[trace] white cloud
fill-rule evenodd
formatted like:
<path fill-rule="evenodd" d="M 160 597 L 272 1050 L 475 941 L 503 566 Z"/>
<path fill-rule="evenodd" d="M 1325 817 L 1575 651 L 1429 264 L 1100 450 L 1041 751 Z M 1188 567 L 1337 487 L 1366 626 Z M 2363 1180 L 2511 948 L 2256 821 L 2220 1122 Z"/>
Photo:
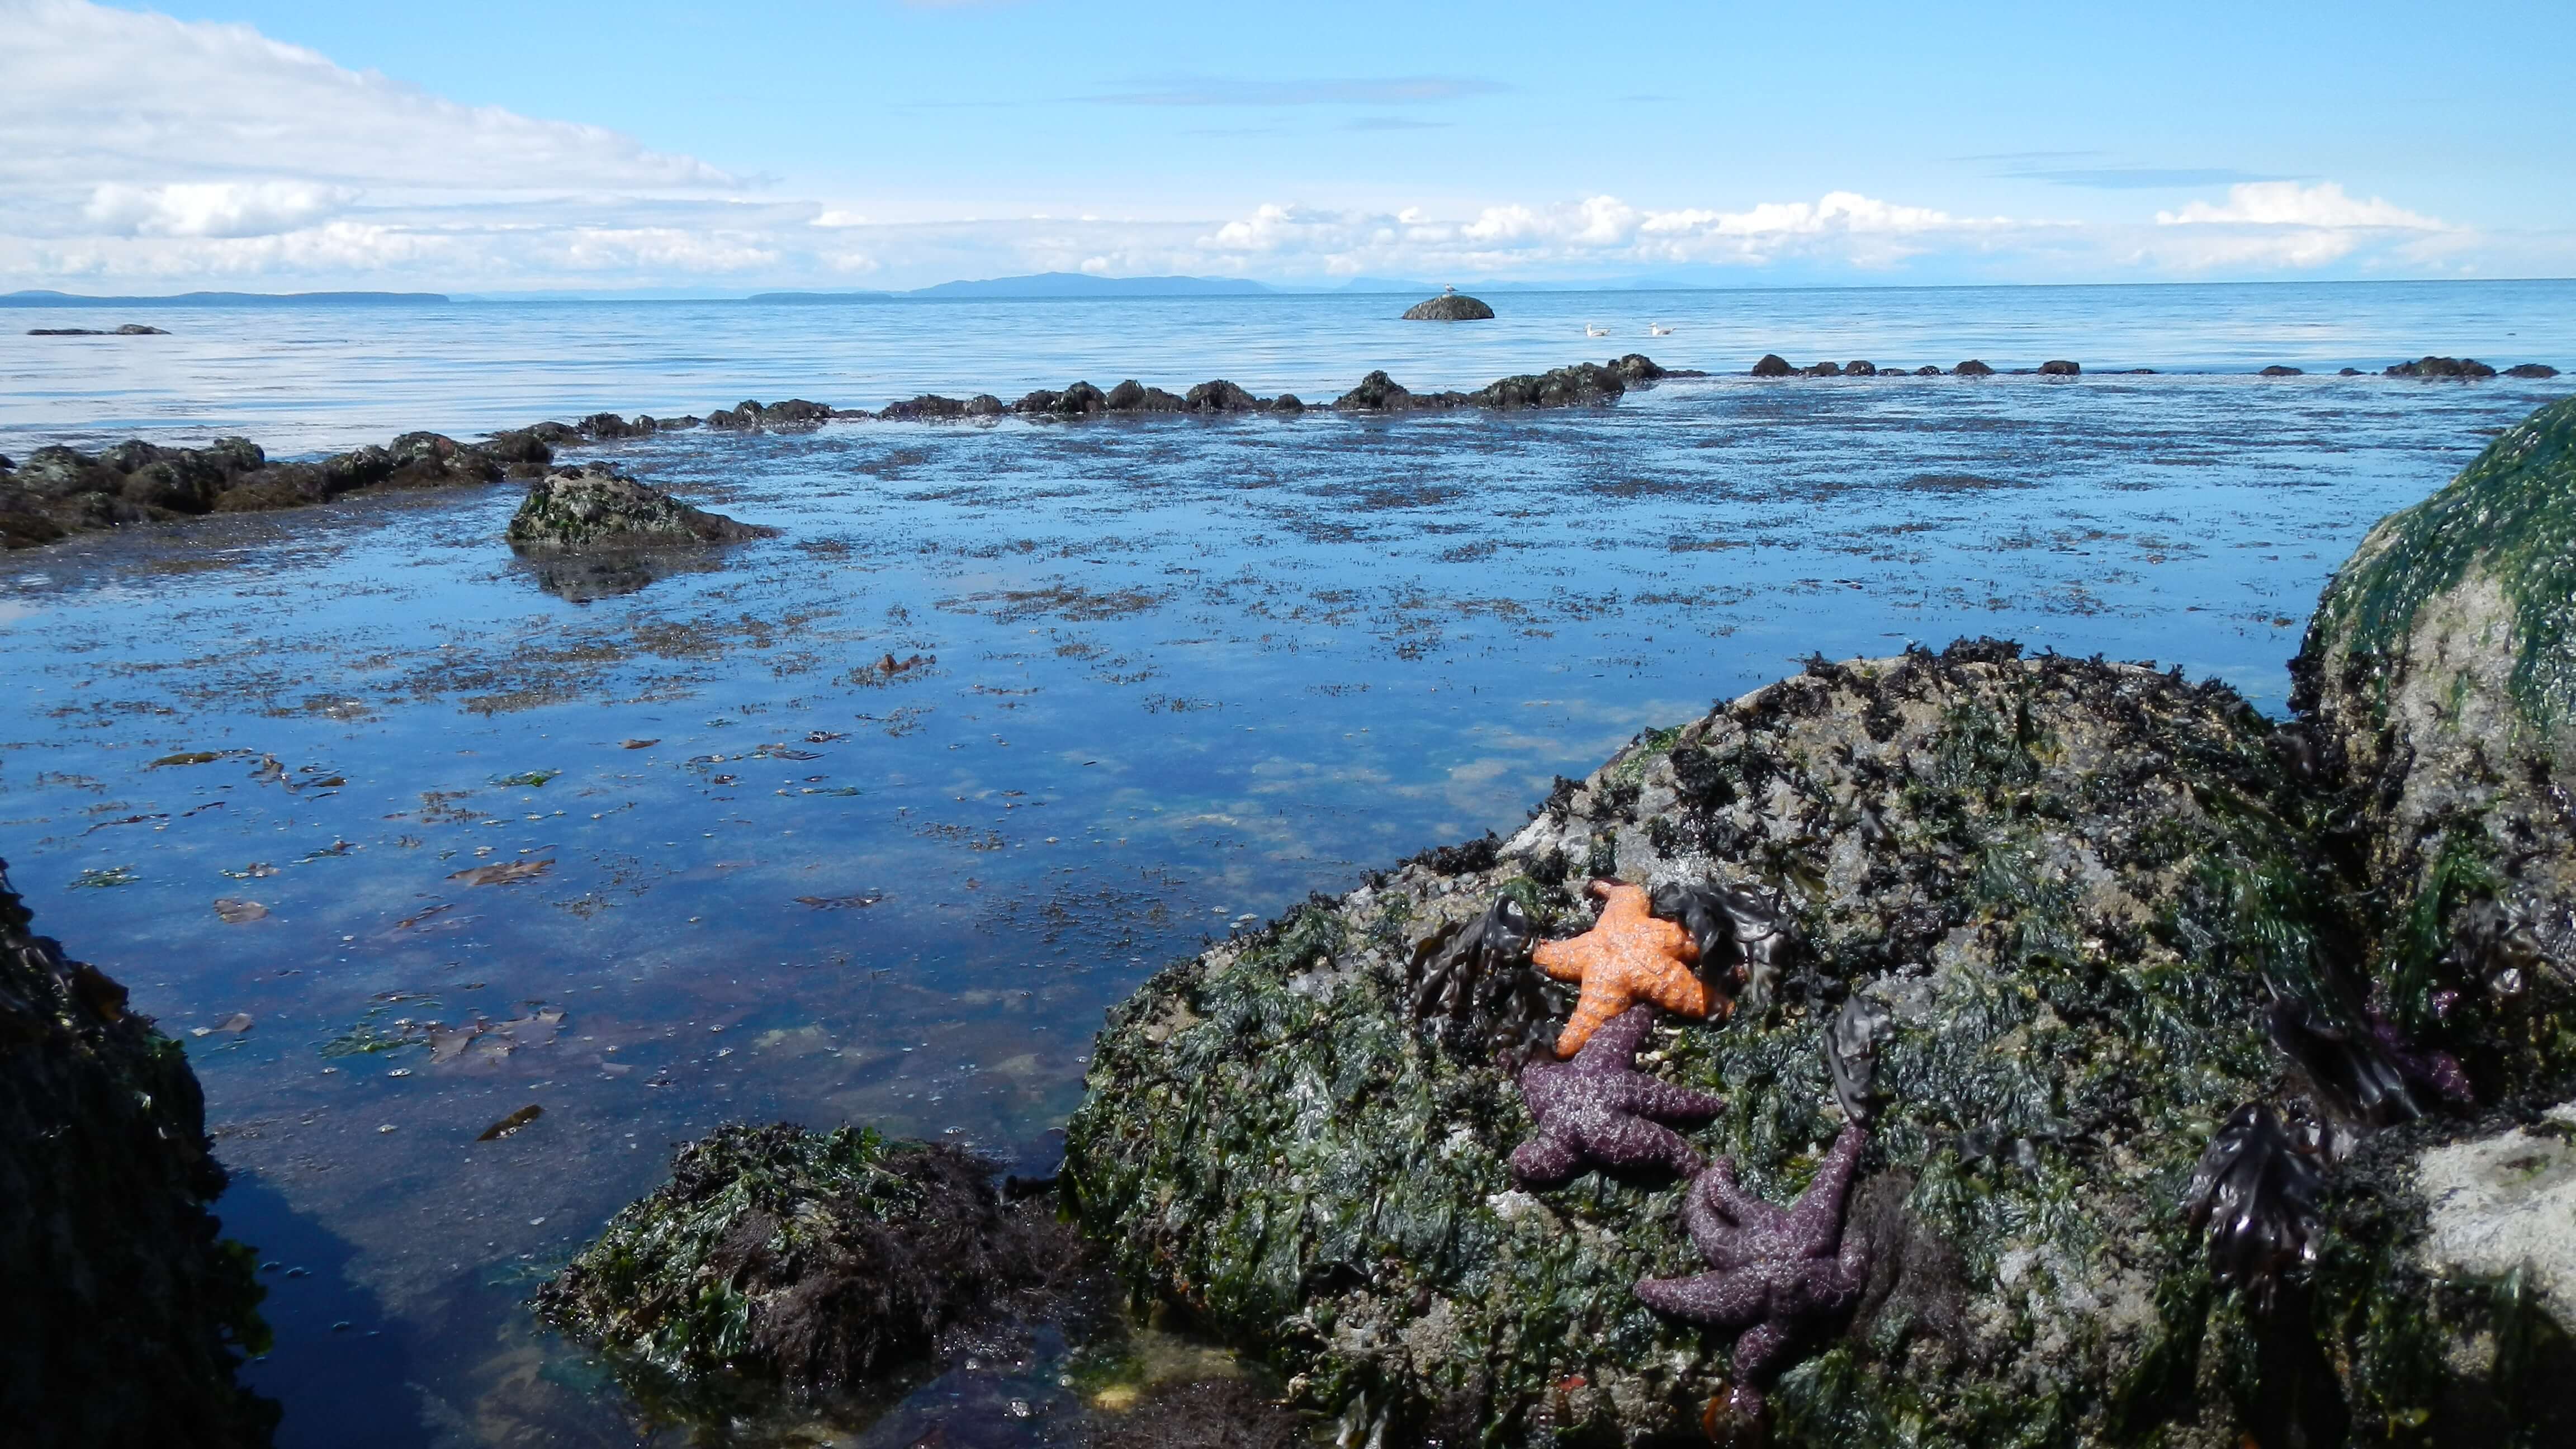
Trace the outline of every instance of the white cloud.
<path fill-rule="evenodd" d="M 327 183 L 488 190 L 532 187 L 732 188 L 740 182 L 694 158 L 655 152 L 629 136 L 596 126 L 531 118 L 497 107 L 468 107 L 372 72 L 347 70 L 313 51 L 271 40 L 247 25 L 190 22 L 69 0 L 0 0 L 0 136 L 0 184 L 161 185 L 252 175 Z"/>
<path fill-rule="evenodd" d="M 269 235 L 303 228 L 343 210 L 361 195 L 355 189 L 308 182 L 272 182 L 256 183 L 181 183 L 150 188 L 109 182 L 96 187 L 83 214 L 91 222 L 111 234 L 230 238 Z"/>
<path fill-rule="evenodd" d="M 2156 220 L 2161 225 L 2238 224 L 2335 229 L 2391 229 L 2434 231 L 2447 229 L 2443 222 L 2394 205 L 2377 197 L 2362 202 L 2349 196 L 2340 184 L 2331 182 L 2306 185 L 2293 181 L 2246 182 L 2231 186 L 2224 204 L 2193 200 L 2178 211 L 2157 213 Z"/>
<path fill-rule="evenodd" d="M 235 25 L 191 22 L 70 0 L 0 0 L 0 285 L 160 290 L 211 282 L 268 289 L 351 286 L 460 291 L 577 287 L 919 285 L 953 278 L 1065 269 L 1108 275 L 1211 274 L 1308 283 L 1372 274 L 1445 280 L 1591 278 L 1640 273 L 1834 280 L 1877 275 L 1933 280 L 2101 280 L 2160 275 L 2444 275 L 2503 254 L 2534 274 L 2576 266 L 2576 245 L 2556 234 L 2499 240 L 2330 183 L 2254 182 L 2131 222 L 1993 217 L 1839 189 L 1795 200 L 1682 197 L 1682 204 L 1640 205 L 1613 195 L 1480 198 L 1463 205 L 1274 202 L 1229 215 L 1105 216 L 1074 196 L 1045 216 L 884 221 L 896 197 L 768 195 L 691 156 L 659 152 L 615 130 L 458 103 Z"/>

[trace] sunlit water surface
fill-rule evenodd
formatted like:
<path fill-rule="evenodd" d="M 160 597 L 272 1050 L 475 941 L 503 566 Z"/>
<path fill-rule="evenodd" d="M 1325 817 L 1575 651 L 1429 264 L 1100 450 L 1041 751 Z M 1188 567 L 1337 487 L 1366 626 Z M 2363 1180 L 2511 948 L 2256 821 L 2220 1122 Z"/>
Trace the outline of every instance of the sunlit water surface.
<path fill-rule="evenodd" d="M 2569 287 L 1666 296 L 1527 299 L 1493 332 L 1395 328 L 1346 299 L 1142 305 L 997 308 L 484 308 L 414 314 L 187 313 L 153 320 L 225 334 L 114 340 L 63 362 L 10 339 L 3 444 L 247 430 L 285 454 L 430 426 L 460 433 L 600 407 L 700 411 L 746 393 L 874 404 L 909 392 L 1214 375 L 1328 396 L 1373 364 L 1434 387 L 1586 355 L 1582 318 L 1676 323 L 1676 336 L 1616 344 L 1736 373 L 1755 351 L 2027 365 L 2052 354 L 2169 370 L 2137 377 L 1674 382 L 1580 414 L 920 426 L 856 423 L 796 436 L 671 435 L 600 452 L 692 500 L 783 531 L 619 598 L 567 603 L 500 544 L 514 487 L 127 531 L 0 562 L 0 849 L 47 931 L 115 976 L 190 1049 L 234 1186 L 222 1215 L 266 1259 L 278 1348 L 251 1376 L 287 1404 L 283 1443 L 634 1443 L 632 1410 L 585 1362 L 529 1325 L 526 1292 L 662 1172 L 670 1145 L 731 1117 L 855 1123 L 972 1143 L 1029 1172 L 1050 1168 L 1100 1014 L 1163 961 L 1429 845 L 1520 823 L 1557 774 L 1581 774 L 1626 739 L 1825 656 L 1875 655 L 1982 633 L 2219 676 L 2271 711 L 2317 587 L 2376 517 L 2420 497 L 2561 384 L 2249 378 L 2249 363 L 2385 361 L 2428 346 L 2566 361 L 2509 334 L 2571 336 Z M 942 1384 L 899 1423 L 996 1412 Z M 273 355 L 260 327 L 311 337 L 326 363 Z M 545 1115 L 500 1142 L 477 1134 L 529 1103 Z M 424 1024 L 495 1028 L 438 1050 Z"/>

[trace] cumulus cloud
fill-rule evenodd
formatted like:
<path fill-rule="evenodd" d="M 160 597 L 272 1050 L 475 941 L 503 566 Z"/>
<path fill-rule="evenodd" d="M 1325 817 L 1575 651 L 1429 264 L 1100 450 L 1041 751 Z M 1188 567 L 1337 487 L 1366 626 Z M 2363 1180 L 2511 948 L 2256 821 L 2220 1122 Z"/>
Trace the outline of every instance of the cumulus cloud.
<path fill-rule="evenodd" d="M 2157 223 L 2167 225 L 2240 224 L 2336 229 L 2387 229 L 2439 232 L 2446 224 L 2374 197 L 2364 202 L 2350 197 L 2339 183 L 2327 182 L 2307 186 L 2294 181 L 2260 181 L 2233 185 L 2224 204 L 2195 200 L 2177 211 L 2157 213 Z"/>
<path fill-rule="evenodd" d="M 659 152 L 615 130 L 459 103 L 234 25 L 193 22 L 69 0 L 0 1 L 0 287 L 382 286 L 457 291 L 582 287 L 913 285 L 1051 269 L 1118 275 L 1186 273 L 1317 284 L 1360 275 L 1543 279 L 1617 276 L 2101 280 L 2140 275 L 2443 274 L 2489 253 L 2493 239 L 2334 183 L 2242 179 L 2215 197 L 2118 223 L 1998 216 L 1840 189 L 1795 199 L 1713 197 L 1644 206 L 1613 195 L 1499 196 L 1437 207 L 1281 200 L 1237 212 L 884 221 L 904 204 L 875 196 L 770 194 L 691 156 Z M 1502 86 L 1471 77 L 1418 75 L 1255 82 L 1178 77 L 1098 100 L 1150 106 L 1356 107 L 1344 124 L 1369 130 L 1426 126 L 1420 107 L 1498 93 Z M 2074 178 L 2084 153 L 2034 153 L 2001 160 Z M 2541 239 L 2558 249 L 2530 266 L 2562 271 L 2574 255 L 2563 239 Z M 2165 171 L 2160 185 L 2205 175 Z"/>
<path fill-rule="evenodd" d="M 501 108 L 465 106 L 373 72 L 349 71 L 313 51 L 271 40 L 247 25 L 190 22 L 70 0 L 0 0 L 0 135 L 0 184 L 161 185 L 251 175 L 344 185 L 490 189 L 591 185 L 729 190 L 738 180 L 691 157 L 660 153 L 608 128 L 527 117 Z"/>
<path fill-rule="evenodd" d="M 1839 190 L 1810 201 L 1761 203 L 1742 210 L 1639 208 L 1607 194 L 1551 205 L 1491 205 L 1461 220 L 1440 220 L 1417 210 L 1366 212 L 1272 204 L 1214 229 L 1199 244 L 1214 254 L 1266 259 L 1340 275 L 1427 268 L 1466 274 L 1581 267 L 1722 265 L 1759 267 L 1781 259 L 1823 260 L 1861 267 L 1886 267 L 1939 245 L 1959 243 L 2017 226 L 2004 218 L 1967 218 Z"/>
<path fill-rule="evenodd" d="M 233 238 L 270 235 L 302 228 L 341 211 L 361 195 L 356 189 L 308 182 L 271 182 L 255 183 L 180 183 L 147 188 L 112 182 L 96 186 L 84 211 L 85 219 L 113 235 Z"/>

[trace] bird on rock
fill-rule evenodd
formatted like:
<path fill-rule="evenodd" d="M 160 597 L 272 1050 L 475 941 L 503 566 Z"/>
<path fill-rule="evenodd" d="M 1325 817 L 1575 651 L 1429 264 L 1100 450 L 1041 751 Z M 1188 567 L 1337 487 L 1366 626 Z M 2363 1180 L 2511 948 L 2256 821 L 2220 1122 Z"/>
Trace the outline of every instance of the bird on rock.
<path fill-rule="evenodd" d="M 1634 1291 L 1651 1309 L 1721 1329 L 1738 1331 L 1732 1363 L 1735 1380 L 1728 1407 L 1743 1425 L 1758 1425 L 1765 1407 L 1764 1392 L 1793 1361 L 1796 1353 L 1857 1305 L 1867 1282 L 1872 1259 L 1865 1239 L 1843 1237 L 1845 1199 L 1868 1134 L 1856 1124 L 1844 1127 L 1812 1182 L 1794 1206 L 1783 1210 L 1740 1189 L 1731 1159 L 1722 1159 L 1694 1179 L 1685 1197 L 1684 1225 L 1713 1271 L 1681 1278 L 1641 1280 Z"/>
<path fill-rule="evenodd" d="M 1712 1008 L 1713 994 L 1691 969 L 1699 954 L 1696 942 L 1682 926 L 1650 915 L 1648 892 L 1636 886 L 1609 880 L 1593 880 L 1589 889 L 1605 901 L 1595 926 L 1575 938 L 1538 944 L 1531 960 L 1554 979 L 1580 983 L 1577 1005 L 1554 1048 L 1560 1057 L 1573 1057 L 1599 1028 L 1642 1001 L 1686 1017 L 1705 1017 Z"/>
<path fill-rule="evenodd" d="M 1616 1017 L 1589 1040 L 1570 1063 L 1533 1063 L 1522 1072 L 1518 1084 L 1537 1127 L 1536 1135 L 1513 1150 L 1508 1163 L 1514 1180 L 1524 1187 L 1559 1187 L 1588 1168 L 1627 1170 L 1660 1168 L 1685 1176 L 1700 1172 L 1705 1160 L 1666 1123 L 1699 1126 L 1723 1112 L 1723 1101 L 1715 1095 L 1646 1077 L 1633 1069 L 1634 1054 L 1652 1027 L 1653 1010 L 1639 1005 Z"/>

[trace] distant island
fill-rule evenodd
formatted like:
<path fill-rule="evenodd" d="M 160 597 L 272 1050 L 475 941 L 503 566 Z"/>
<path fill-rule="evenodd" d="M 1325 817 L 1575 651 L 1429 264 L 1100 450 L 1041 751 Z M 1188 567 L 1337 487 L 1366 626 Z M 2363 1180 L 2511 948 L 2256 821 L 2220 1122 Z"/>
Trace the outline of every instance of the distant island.
<path fill-rule="evenodd" d="M 250 305 L 367 305 L 416 306 L 449 304 L 450 298 L 444 294 L 350 291 L 274 294 L 202 291 L 163 296 L 89 296 L 49 290 L 24 290 L 0 294 L 0 306 L 29 307 L 239 306 Z"/>

